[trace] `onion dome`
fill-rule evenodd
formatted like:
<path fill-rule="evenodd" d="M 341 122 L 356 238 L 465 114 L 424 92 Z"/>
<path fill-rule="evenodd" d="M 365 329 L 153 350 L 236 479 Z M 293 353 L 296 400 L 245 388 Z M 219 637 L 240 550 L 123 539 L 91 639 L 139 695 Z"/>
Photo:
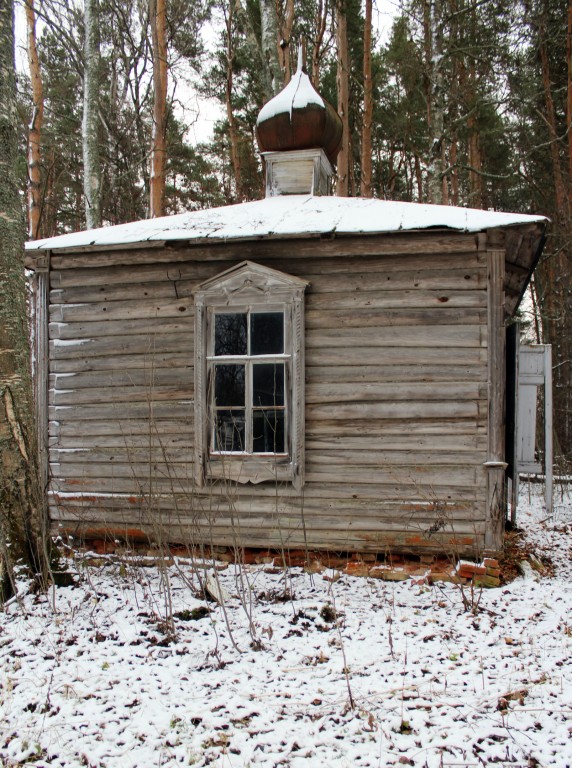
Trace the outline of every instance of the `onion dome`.
<path fill-rule="evenodd" d="M 323 149 L 330 163 L 335 163 L 342 139 L 342 122 L 336 111 L 314 88 L 302 63 L 302 49 L 298 55 L 298 69 L 284 89 L 262 107 L 257 120 L 256 130 L 258 142 L 261 152 L 270 152 L 309 149 Z"/>

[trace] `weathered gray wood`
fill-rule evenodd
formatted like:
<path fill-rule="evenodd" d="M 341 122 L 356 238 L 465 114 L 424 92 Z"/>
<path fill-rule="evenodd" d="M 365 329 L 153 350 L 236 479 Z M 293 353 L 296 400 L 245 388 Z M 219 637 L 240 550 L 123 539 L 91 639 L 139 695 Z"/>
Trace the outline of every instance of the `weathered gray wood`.
<path fill-rule="evenodd" d="M 189 382 L 193 380 L 193 367 L 177 367 L 161 368 L 151 364 L 145 368 L 128 370 L 119 367 L 112 370 L 97 370 L 88 372 L 70 373 L 64 374 L 54 373 L 49 376 L 50 389 L 61 390 L 92 388 L 125 388 L 128 392 L 134 387 L 147 387 L 150 397 L 155 387 L 189 386 Z"/>
<path fill-rule="evenodd" d="M 505 471 L 506 467 L 504 450 L 505 424 L 504 414 L 505 376 L 504 276 L 504 250 L 491 250 L 488 254 L 489 259 L 488 280 L 488 331 L 489 371 L 488 418 L 489 440 L 487 467 L 487 478 L 488 521 L 485 539 L 485 546 L 488 552 L 497 553 L 502 549 L 502 543 L 505 513 Z"/>
<path fill-rule="evenodd" d="M 93 405 L 102 404 L 117 405 L 121 406 L 126 400 L 132 403 L 146 403 L 150 405 L 164 401 L 172 401 L 191 400 L 193 396 L 192 382 L 182 383 L 174 383 L 170 385 L 140 386 L 108 387 L 89 389 L 82 388 L 78 389 L 56 390 L 51 390 L 49 394 L 49 404 L 59 406 L 67 405 L 77 407 L 84 404 Z"/>
<path fill-rule="evenodd" d="M 216 481 L 203 491 L 190 483 L 183 483 L 176 487 L 161 475 L 153 479 L 153 494 L 166 494 L 175 498 L 186 499 L 188 504 L 202 494 L 210 505 L 210 499 L 219 498 L 225 499 L 227 504 L 233 504 L 244 495 L 244 503 L 249 505 L 249 495 L 254 487 L 257 498 L 270 498 L 275 506 L 277 498 L 315 499 L 317 503 L 323 505 L 344 503 L 350 506 L 361 501 L 371 503 L 377 500 L 405 501 L 434 500 L 451 500 L 464 501 L 478 509 L 485 508 L 485 484 L 450 485 L 445 474 L 443 483 L 430 482 L 428 478 L 420 479 L 416 482 L 400 485 L 396 480 L 392 483 L 376 483 L 370 472 L 367 481 L 358 481 L 353 477 L 348 483 L 336 477 L 336 481 L 326 481 L 314 484 L 306 483 L 302 495 L 288 483 L 270 483 L 253 486 L 240 486 Z M 96 494 L 135 494 L 149 493 L 149 484 L 131 477 L 84 477 L 80 479 L 53 476 L 50 486 L 55 493 L 70 493 L 75 496 L 79 493 Z"/>
<path fill-rule="evenodd" d="M 188 363 L 192 358 L 188 352 L 176 352 L 166 353 L 156 350 L 151 344 L 151 349 L 145 353 L 112 355 L 101 357 L 95 356 L 73 357 L 66 359 L 56 359 L 52 357 L 50 364 L 51 373 L 73 373 L 95 371 L 100 373 L 119 370 L 127 371 L 169 368 L 169 367 L 178 368 Z"/>
<path fill-rule="evenodd" d="M 353 383 L 368 382 L 375 383 L 392 382 L 396 385 L 402 385 L 404 381 L 409 383 L 422 382 L 487 382 L 487 368 L 483 365 L 425 365 L 420 363 L 409 365 L 365 365 L 361 366 L 341 365 L 319 366 L 315 365 L 307 366 L 306 371 L 306 380 L 308 384 L 319 384 L 324 382 L 339 383 Z"/>
<path fill-rule="evenodd" d="M 394 383 L 338 383 L 308 384 L 306 391 L 306 403 L 311 404 L 340 403 L 377 403 L 390 402 L 395 403 L 403 401 L 421 400 L 425 402 L 451 400 L 458 401 L 484 399 L 487 395 L 487 387 L 486 383 L 449 381 L 436 383 L 428 382 L 402 383 L 398 386 Z"/>
<path fill-rule="evenodd" d="M 125 320 L 110 322 L 110 319 L 78 322 L 53 322 L 49 324 L 49 332 L 51 340 L 60 339 L 64 340 L 94 338 L 103 336 L 107 337 L 121 335 L 145 335 L 149 337 L 160 335 L 169 335 L 175 333 L 189 333 L 189 321 L 187 317 L 181 320 L 175 319 L 152 318 Z"/>
<path fill-rule="evenodd" d="M 416 308 L 423 306 L 440 308 L 444 305 L 450 308 L 486 308 L 486 292 L 479 290 L 423 290 L 419 288 L 410 290 L 394 291 L 371 290 L 351 291 L 340 288 L 338 292 L 322 293 L 310 293 L 307 298 L 307 310 L 311 311 L 322 308 L 329 309 L 347 309 L 360 308 L 399 309 Z"/>
<path fill-rule="evenodd" d="M 91 447 L 51 448 L 49 452 L 51 464 L 75 464 L 92 463 L 140 465 L 144 465 L 148 471 L 162 465 L 181 464 L 189 465 L 193 459 L 192 446 L 184 445 L 173 447 L 156 436 L 147 446 L 135 447 L 131 446 L 99 447 Z"/>
<path fill-rule="evenodd" d="M 368 308 L 355 308 L 351 310 L 327 309 L 310 309 L 306 315 L 306 330 L 359 327 L 389 328 L 396 326 L 412 326 L 426 323 L 433 326 L 446 325 L 479 325 L 486 322 L 486 310 L 470 308 L 449 308 L 446 304 L 435 307 L 421 309 L 415 308 L 384 310 Z"/>
<path fill-rule="evenodd" d="M 451 346 L 447 347 L 439 346 L 389 346 L 383 347 L 380 343 L 377 347 L 373 343 L 370 347 L 362 345 L 355 347 L 348 344 L 333 347 L 329 345 L 325 348 L 316 345 L 307 349 L 306 360 L 307 366 L 350 366 L 357 368 L 365 364 L 373 364 L 386 366 L 401 365 L 423 365 L 427 364 L 458 365 L 486 365 L 487 357 L 486 349 L 478 346 L 468 347 Z M 393 331 L 389 336 L 389 341 L 393 340 Z"/>
<path fill-rule="evenodd" d="M 193 303 L 187 299 L 152 299 L 154 300 L 99 302 L 76 304 L 59 304 L 50 306 L 50 322 L 71 322 L 92 321 L 100 319 L 110 322 L 134 319 L 175 318 L 189 318 L 189 330 L 192 326 L 194 311 Z"/>
<path fill-rule="evenodd" d="M 389 346 L 404 347 L 411 347 L 430 346 L 434 348 L 439 347 L 471 347 L 486 346 L 487 339 L 482 327 L 477 325 L 439 326 L 424 325 L 410 327 L 398 326 L 393 328 L 385 334 L 377 328 L 345 329 L 320 329 L 307 334 L 306 343 L 308 350 L 341 347 L 381 347 L 385 348 Z"/>
<path fill-rule="evenodd" d="M 119 335 L 90 339 L 64 340 L 56 340 L 50 341 L 50 358 L 58 360 L 86 357 L 99 356 L 139 355 L 143 354 L 147 355 L 151 365 L 154 356 L 163 354 L 167 352 L 185 352 L 188 358 L 192 358 L 193 353 L 192 334 L 182 332 L 180 333 L 163 333 L 143 335 L 123 336 Z"/>
<path fill-rule="evenodd" d="M 416 234 L 411 232 L 376 236 L 343 236 L 324 239 L 319 236 L 304 238 L 297 237 L 245 242 L 197 244 L 186 246 L 182 243 L 167 247 L 126 248 L 125 250 L 59 249 L 52 254 L 52 266 L 53 270 L 104 267 L 120 265 L 136 265 L 184 262 L 189 260 L 204 261 L 224 261 L 232 258 L 235 262 L 243 260 L 260 260 L 280 258 L 316 258 L 357 255 L 374 255 L 468 253 L 477 251 L 477 236 L 441 230 Z"/>
<path fill-rule="evenodd" d="M 114 266 L 113 271 L 113 282 L 109 281 L 109 271 L 108 267 L 54 271 L 52 275 L 52 288 L 50 299 L 52 303 L 64 303 L 137 299 L 190 296 L 194 286 L 222 272 L 235 264 L 234 259 L 224 262 L 212 262 L 192 261 L 173 264 L 151 264 L 139 266 L 136 272 L 129 266 Z M 272 267 L 294 275 L 311 277 L 326 274 L 344 274 L 351 275 L 357 272 L 377 272 L 381 270 L 418 271 L 458 268 L 460 263 L 466 270 L 486 266 L 486 257 L 478 253 L 453 253 L 433 254 L 429 261 L 424 252 L 396 256 L 374 256 L 366 257 L 349 255 L 346 259 L 323 257 L 319 259 L 300 259 L 298 255 L 290 253 L 287 259 L 272 260 Z"/>
<path fill-rule="evenodd" d="M 155 420 L 149 420 L 148 415 L 137 419 L 127 419 L 122 417 L 112 420 L 76 420 L 50 421 L 49 426 L 50 440 L 60 439 L 74 441 L 69 447 L 77 446 L 82 439 L 98 439 L 106 444 L 113 445 L 112 440 L 116 439 L 121 444 L 125 444 L 124 440 L 140 438 L 144 440 L 154 439 L 158 436 L 179 436 L 187 441 L 192 439 L 192 432 L 193 422 L 192 418 L 181 420 L 178 416 L 160 417 L 154 412 Z"/>
<path fill-rule="evenodd" d="M 94 420 L 100 421 L 104 419 L 119 421 L 127 421 L 131 419 L 148 419 L 153 429 L 156 420 L 160 421 L 164 419 L 178 419 L 191 426 L 193 422 L 193 404 L 191 399 L 190 401 L 161 401 L 153 403 L 146 402 L 134 403 L 128 401 L 115 404 L 101 404 L 93 405 L 89 404 L 77 406 L 50 406 L 48 410 L 50 421 Z"/>
<path fill-rule="evenodd" d="M 366 420 L 387 418 L 394 419 L 399 418 L 404 420 L 403 428 L 407 430 L 407 422 L 414 419 L 433 418 L 451 419 L 456 418 L 471 418 L 477 420 L 479 416 L 479 410 L 486 411 L 486 399 L 479 407 L 479 403 L 474 401 L 449 401 L 421 402 L 387 402 L 330 404 L 326 405 L 309 403 L 306 408 L 306 416 L 309 421 L 316 421 L 322 419 L 362 419 Z"/>

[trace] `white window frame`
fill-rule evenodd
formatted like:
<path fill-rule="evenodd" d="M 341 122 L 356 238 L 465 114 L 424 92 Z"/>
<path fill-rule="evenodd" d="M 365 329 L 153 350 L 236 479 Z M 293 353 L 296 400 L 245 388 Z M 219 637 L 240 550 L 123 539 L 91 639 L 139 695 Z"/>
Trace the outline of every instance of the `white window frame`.
<path fill-rule="evenodd" d="M 195 478 L 198 485 L 203 486 L 207 480 L 225 479 L 243 483 L 258 483 L 266 481 L 290 482 L 299 490 L 304 483 L 304 291 L 309 283 L 296 277 L 247 261 L 240 264 L 201 284 L 194 290 L 195 312 Z M 285 363 L 286 453 L 277 454 L 215 451 L 212 439 L 212 378 L 209 372 L 214 364 L 214 318 L 216 313 L 249 313 L 260 312 L 284 312 L 284 351 L 282 355 L 270 355 L 274 359 L 283 359 Z"/>

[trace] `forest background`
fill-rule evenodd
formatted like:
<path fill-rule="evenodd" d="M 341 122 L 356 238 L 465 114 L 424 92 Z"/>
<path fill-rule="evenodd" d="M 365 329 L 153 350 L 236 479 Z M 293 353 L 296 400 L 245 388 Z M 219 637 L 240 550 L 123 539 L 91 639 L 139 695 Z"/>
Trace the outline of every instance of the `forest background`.
<path fill-rule="evenodd" d="M 572 0 L 404 0 L 395 6 L 391 26 L 381 38 L 372 23 L 376 10 L 370 0 L 88 0 L 23 0 L 28 68 L 17 72 L 16 132 L 19 144 L 17 178 L 21 201 L 26 199 L 28 238 L 41 238 L 71 231 L 263 197 L 263 169 L 253 133 L 258 110 L 290 79 L 299 43 L 305 41 L 307 69 L 317 89 L 338 109 L 344 124 L 344 140 L 337 167 L 336 194 L 546 214 L 553 221 L 544 255 L 532 286 L 535 339 L 553 344 L 556 434 L 561 461 L 572 459 L 572 297 L 570 255 L 572 180 Z M 189 130 L 196 115 L 188 104 L 190 79 L 201 97 L 221 104 L 211 139 L 197 144 Z"/>

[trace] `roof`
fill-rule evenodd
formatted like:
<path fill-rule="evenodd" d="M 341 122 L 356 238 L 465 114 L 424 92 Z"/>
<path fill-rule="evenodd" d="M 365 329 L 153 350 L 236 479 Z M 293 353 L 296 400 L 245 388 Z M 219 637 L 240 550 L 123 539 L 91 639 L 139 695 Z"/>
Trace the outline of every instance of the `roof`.
<path fill-rule="evenodd" d="M 465 232 L 480 232 L 489 229 L 538 224 L 543 229 L 548 220 L 543 216 L 496 212 L 465 208 L 358 198 L 332 197 L 317 197 L 309 195 L 290 195 L 186 213 L 96 229 L 82 231 L 27 243 L 27 251 L 89 248 L 175 241 L 217 241 L 333 235 L 381 234 L 435 228 L 445 228 Z"/>

